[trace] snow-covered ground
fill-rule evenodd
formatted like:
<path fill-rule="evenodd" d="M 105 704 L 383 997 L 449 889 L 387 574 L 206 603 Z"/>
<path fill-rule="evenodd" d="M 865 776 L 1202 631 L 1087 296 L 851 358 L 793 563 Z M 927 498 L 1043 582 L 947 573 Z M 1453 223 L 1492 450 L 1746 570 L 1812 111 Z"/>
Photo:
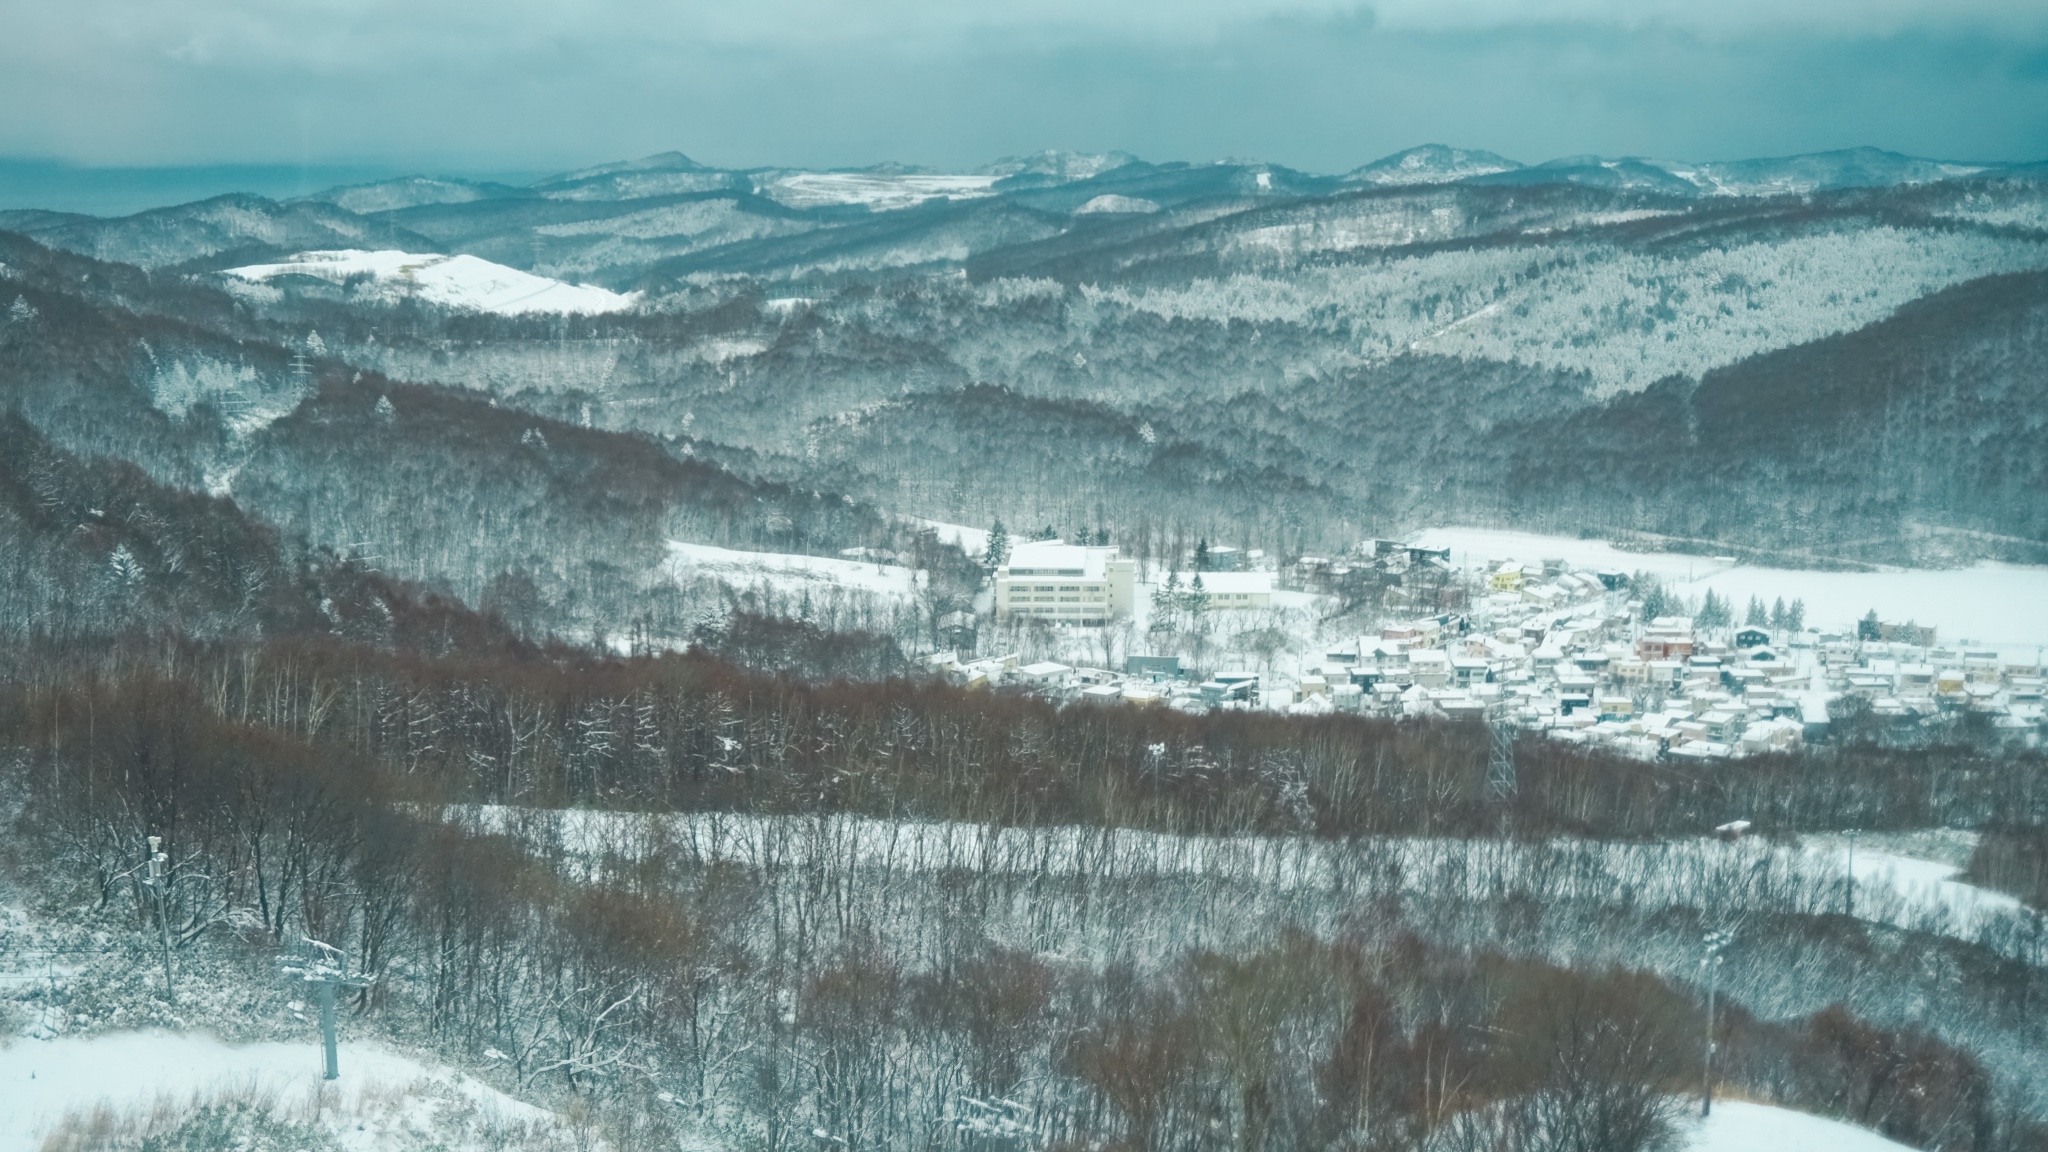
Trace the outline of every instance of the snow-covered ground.
<path fill-rule="evenodd" d="M 1604 541 L 1490 529 L 1450 527 L 1425 530 L 1415 541 L 1419 546 L 1452 549 L 1452 563 L 1461 567 L 1483 566 L 1490 560 L 1538 561 L 1557 557 L 1582 570 L 1644 571 L 1662 577 L 1670 589 L 1688 597 L 1702 597 L 1710 589 L 1740 608 L 1754 595 L 1766 601 L 1804 599 L 1808 625 L 1828 631 L 1852 631 L 1857 620 L 1875 608 L 1882 620 L 1934 626 L 1943 644 L 1966 643 L 2025 650 L 2048 644 L 2048 567 L 1988 563 L 1960 569 L 1847 572 L 1778 569 L 1695 555 L 1629 551 Z"/>
<path fill-rule="evenodd" d="M 800 173 L 779 178 L 763 190 L 766 195 L 788 206 L 802 208 L 859 204 L 877 212 L 910 207 L 935 198 L 977 198 L 992 195 L 996 176 L 874 173 Z"/>
<path fill-rule="evenodd" d="M 817 856 L 838 867 L 913 872 L 977 869 L 1024 875 L 1198 876 L 1294 889 L 1329 887 L 1356 864 L 1360 852 L 1393 852 L 1408 886 L 1420 896 L 1438 882 L 1521 870 L 1534 851 L 1527 844 L 1413 837 L 1372 839 L 1357 845 L 1300 837 L 1206 837 L 1091 827 L 994 829 L 957 822 L 893 820 L 847 815 L 812 818 L 700 812 L 663 816 L 583 809 L 553 810 L 481 805 L 448 809 L 448 818 L 496 834 L 521 828 L 552 841 L 582 861 L 595 863 L 608 855 L 630 858 L 644 847 L 650 820 L 664 821 L 667 847 L 696 862 L 759 866 Z M 1754 839 L 1731 845 L 1708 839 L 1640 843 L 1559 840 L 1546 847 L 1576 861 L 1567 871 L 1545 870 L 1551 896 L 1600 900 L 1621 889 L 1642 905 L 1692 906 L 1706 894 L 1736 900 L 1752 885 L 1791 882 L 1826 893 L 1846 889 L 1844 850 L 1834 838 L 1819 837 L 1801 848 Z M 2020 904 L 2010 896 L 1957 881 L 1954 865 L 1861 850 L 1855 853 L 1855 913 L 1864 920 L 1998 947 L 2000 922 L 2019 916 Z"/>
<path fill-rule="evenodd" d="M 85 1113 L 103 1105 L 117 1117 L 146 1114 L 161 1101 L 178 1108 L 217 1095 L 272 1100 L 286 1115 L 306 1115 L 324 1087 L 335 1093 L 321 1111 L 337 1143 L 353 1152 L 412 1147 L 417 1143 L 458 1148 L 502 1148 L 508 1132 L 552 1126 L 556 1117 L 470 1078 L 419 1062 L 378 1044 L 344 1040 L 340 1046 L 340 1079 L 329 1086 L 323 1079 L 317 1032 L 309 1028 L 305 1043 L 231 1045 L 198 1033 L 128 1032 L 46 1040 L 16 1039 L 0 1048 L 0 1152 L 37 1152 L 50 1128 L 68 1114 Z"/>
<path fill-rule="evenodd" d="M 1715 1103 L 1712 1114 L 1689 1133 L 1688 1152 L 1903 1152 L 1910 1147 L 1887 1139 L 1867 1129 L 1797 1111 L 1743 1101 L 1724 1101 Z"/>
<path fill-rule="evenodd" d="M 1853 853 L 1853 865 L 1848 859 L 1848 851 L 1832 836 L 1822 845 L 1809 844 L 1809 850 L 1821 852 L 1833 866 L 1851 868 L 1859 890 L 1895 893 L 1909 905 L 1945 909 L 1959 923 L 1976 923 L 1988 915 L 2021 913 L 2023 903 L 2013 896 L 1957 880 L 1963 869 L 1956 865 L 1861 849 Z"/>
<path fill-rule="evenodd" d="M 745 590 L 765 583 L 778 593 L 796 595 L 834 590 L 863 592 L 891 598 L 908 599 L 916 594 L 922 574 L 900 566 L 864 561 L 786 554 L 734 550 L 670 540 L 666 573 L 677 580 L 706 576 Z"/>
<path fill-rule="evenodd" d="M 969 556 L 978 559 L 985 555 L 990 530 L 915 517 L 909 517 L 911 522 L 921 528 L 933 529 L 941 543 L 956 545 Z"/>
<path fill-rule="evenodd" d="M 310 276 L 340 283 L 353 276 L 369 275 L 381 293 L 393 297 L 414 297 L 441 306 L 511 315 L 534 313 L 596 314 L 625 310 L 635 305 L 639 294 L 618 294 L 599 287 L 569 284 L 467 255 L 417 254 L 394 250 L 336 250 L 299 253 L 288 262 L 246 266 L 228 270 L 228 275 L 258 283 L 287 275 Z"/>

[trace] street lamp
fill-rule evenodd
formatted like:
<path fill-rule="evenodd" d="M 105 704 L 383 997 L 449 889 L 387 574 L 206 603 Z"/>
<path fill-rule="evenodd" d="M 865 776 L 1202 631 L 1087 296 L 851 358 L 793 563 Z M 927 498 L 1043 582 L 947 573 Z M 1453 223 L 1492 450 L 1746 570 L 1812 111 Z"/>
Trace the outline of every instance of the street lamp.
<path fill-rule="evenodd" d="M 1856 840 L 1860 833 L 1860 828 L 1852 827 L 1845 831 L 1848 840 L 1847 859 L 1847 880 L 1846 913 L 1849 918 L 1854 919 L 1854 902 L 1855 880 L 1853 869 L 1854 865 L 1854 853 Z"/>
<path fill-rule="evenodd" d="M 147 839 L 149 853 L 146 863 L 146 878 L 143 883 L 151 892 L 156 907 L 166 991 L 166 1003 L 175 1004 L 169 937 L 168 933 L 166 897 L 169 877 L 167 872 L 168 854 L 161 850 L 162 836 L 150 835 Z"/>
<path fill-rule="evenodd" d="M 1706 974 L 1708 991 L 1703 1069 L 1703 1098 L 1701 1114 L 1703 1118 L 1710 1116 L 1712 1103 L 1713 1061 L 1716 1049 L 1715 1032 L 1716 999 L 1718 970 L 1723 962 L 1723 953 L 1733 936 L 1725 930 L 1707 933 L 1703 939 L 1704 953 L 1701 964 Z"/>

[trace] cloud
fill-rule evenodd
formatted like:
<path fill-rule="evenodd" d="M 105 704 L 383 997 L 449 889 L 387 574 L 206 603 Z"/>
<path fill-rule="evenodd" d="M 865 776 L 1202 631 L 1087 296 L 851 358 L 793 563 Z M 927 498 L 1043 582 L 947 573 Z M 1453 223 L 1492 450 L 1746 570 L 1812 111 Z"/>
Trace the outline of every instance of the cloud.
<path fill-rule="evenodd" d="M 0 152 L 115 164 L 193 161 L 386 161 L 437 170 L 562 167 L 675 147 L 724 164 L 855 164 L 890 158 L 954 167 L 1040 147 L 1121 148 L 1164 159 L 1246 155 L 1333 171 L 1426 139 L 1482 147 L 1533 160 L 1566 152 L 1643 153 L 1703 159 L 1865 144 L 1954 158 L 2048 156 L 2048 6 L 1967 0 L 1382 0 L 1370 6 L 1329 0 L 1032 0 L 998 4 L 937 0 L 757 0 L 678 4 L 638 0 L 179 0 L 0 0 Z"/>

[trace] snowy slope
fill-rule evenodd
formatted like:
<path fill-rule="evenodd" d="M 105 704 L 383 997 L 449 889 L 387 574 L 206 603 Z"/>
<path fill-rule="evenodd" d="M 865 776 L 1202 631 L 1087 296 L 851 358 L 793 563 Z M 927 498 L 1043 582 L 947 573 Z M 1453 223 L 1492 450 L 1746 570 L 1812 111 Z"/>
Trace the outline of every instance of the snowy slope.
<path fill-rule="evenodd" d="M 1514 170 L 1522 167 L 1520 163 L 1487 151 L 1458 149 L 1441 145 L 1427 144 L 1392 154 L 1358 168 L 1345 177 L 1346 181 L 1373 185 L 1390 186 L 1443 183 Z"/>
<path fill-rule="evenodd" d="M 971 557 L 978 559 L 985 554 L 990 533 L 989 529 L 961 525 L 915 517 L 906 517 L 921 528 L 931 528 L 941 542 L 957 546 Z"/>
<path fill-rule="evenodd" d="M 1946 909 L 1959 925 L 1975 925 L 1988 916 L 2022 913 L 2024 907 L 2019 898 L 1955 879 L 1965 870 L 1951 864 L 1862 849 L 1854 852 L 1853 871 L 1859 890 L 1894 893 L 1909 906 Z M 1847 848 L 1809 845 L 1809 850 L 1820 853 L 1836 866 L 1847 867 Z"/>
<path fill-rule="evenodd" d="M 992 186 L 999 177 L 991 175 L 941 175 L 856 172 L 852 173 L 801 173 L 780 177 L 761 190 L 764 194 L 792 208 L 810 208 L 843 205 L 864 205 L 875 212 L 910 207 L 935 198 L 976 198 L 994 195 Z"/>
<path fill-rule="evenodd" d="M 760 866 L 787 855 L 770 846 L 790 838 L 831 842 L 842 865 L 916 871 L 972 866 L 995 872 L 1060 875 L 1113 860 L 1120 875 L 1225 878 L 1290 889 L 1329 887 L 1357 846 L 1309 838 L 1196 836 L 1091 827 L 1005 828 L 993 835 L 983 825 L 842 815 L 815 819 L 711 812 L 656 815 L 574 808 L 544 813 L 557 823 L 558 847 L 590 864 L 643 840 L 651 821 L 663 824 L 667 843 L 690 859 Z M 1548 897 L 1602 901 L 1623 890 L 1644 907 L 1688 907 L 1709 893 L 1763 874 L 1806 877 L 1831 890 L 1842 881 L 1843 850 L 1818 836 L 1814 845 L 1795 847 L 1752 839 L 1733 846 L 1712 839 L 1632 843 L 1556 840 L 1540 851 L 1554 858 L 1570 857 L 1579 872 L 1548 871 L 1543 879 Z M 2021 909 L 2010 896 L 1951 880 L 1958 868 L 1900 856 L 1857 851 L 1856 913 L 1862 920 L 1971 941 Z M 1404 883 L 1417 895 L 1476 868 L 1519 867 L 1539 851 L 1495 842 L 1393 836 L 1370 842 L 1397 854 Z M 541 810 L 494 805 L 445 808 L 447 818 L 495 835 L 528 824 Z"/>
<path fill-rule="evenodd" d="M 1865 1129 L 1796 1111 L 1741 1101 L 1716 1102 L 1713 1113 L 1691 1135 L 1687 1152 L 1906 1152 L 1909 1146 L 1897 1143 Z"/>
<path fill-rule="evenodd" d="M 323 1084 L 317 1034 L 310 1027 L 305 1044 L 228 1045 L 207 1035 L 135 1032 L 50 1040 L 18 1039 L 0 1048 L 0 1152 L 36 1152 L 49 1128 L 66 1114 L 105 1105 L 118 1115 L 151 1108 L 159 1099 L 181 1106 L 202 1095 L 268 1096 L 287 1106 L 318 1092 Z M 547 1125 L 553 1114 L 505 1095 L 470 1078 L 425 1065 L 376 1043 L 344 1041 L 340 1046 L 341 1079 L 332 1086 L 340 1094 L 332 1119 L 343 1121 L 340 1144 L 352 1149 L 410 1147 L 407 1137 L 435 1127 L 435 1114 L 441 1110 L 472 1111 L 488 1122 L 503 1125 Z"/>
<path fill-rule="evenodd" d="M 333 250 L 301 253 L 284 263 L 245 266 L 228 270 L 227 275 L 258 283 L 289 275 L 309 276 L 340 283 L 356 276 L 370 276 L 378 295 L 390 298 L 409 296 L 447 307 L 512 315 L 535 313 L 593 314 L 625 310 L 637 303 L 637 294 L 617 294 L 601 288 L 564 283 L 466 255 L 417 254 L 400 251 Z"/>
<path fill-rule="evenodd" d="M 901 566 L 803 555 L 730 550 L 707 545 L 669 541 L 668 573 L 675 578 L 709 577 L 745 590 L 763 583 L 781 593 L 796 594 L 834 590 L 863 592 L 887 597 L 910 598 L 918 588 L 918 573 Z"/>

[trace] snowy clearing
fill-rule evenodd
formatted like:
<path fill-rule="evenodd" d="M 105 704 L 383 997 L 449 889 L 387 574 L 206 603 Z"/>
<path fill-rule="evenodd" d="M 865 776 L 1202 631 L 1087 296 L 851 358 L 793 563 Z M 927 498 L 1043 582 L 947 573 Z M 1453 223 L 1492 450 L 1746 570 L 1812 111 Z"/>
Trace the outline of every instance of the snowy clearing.
<path fill-rule="evenodd" d="M 1825 893 L 1830 906 L 1847 894 L 1845 853 L 1832 837 L 1819 837 L 1798 848 L 1754 838 L 1732 845 L 1709 839 L 1635 843 L 1559 839 L 1536 848 L 1516 842 L 1412 837 L 1370 838 L 1354 843 L 1299 837 L 1203 837 L 1095 827 L 991 828 L 956 822 L 892 820 L 857 816 L 781 817 L 722 812 L 679 813 L 666 816 L 586 809 L 551 810 L 488 805 L 447 808 L 448 819 L 481 832 L 541 835 L 589 866 L 609 857 L 631 859 L 646 849 L 653 820 L 662 822 L 665 846 L 689 861 L 763 867 L 806 860 L 827 861 L 836 869 L 869 868 L 908 873 L 962 870 L 1037 876 L 1093 875 L 1107 879 L 1202 877 L 1295 890 L 1342 887 L 1363 858 L 1398 861 L 1405 888 L 1419 896 L 1489 876 L 1542 877 L 1546 898 L 1603 901 L 1620 891 L 1644 906 L 1688 906 L 1749 898 L 1788 884 Z M 1856 852 L 1855 914 L 1862 920 L 2006 949 L 2007 930 L 2024 918 L 2017 899 L 1955 880 L 1956 866 L 1883 853 Z M 1568 868 L 1531 869 L 1541 852 L 1571 861 Z"/>
<path fill-rule="evenodd" d="M 915 517 L 907 517 L 909 521 L 919 527 L 932 529 L 941 543 L 954 545 L 973 558 L 980 559 L 986 552 L 990 530 Z"/>
<path fill-rule="evenodd" d="M 380 294 L 391 298 L 412 297 L 447 307 L 509 315 L 536 313 L 598 314 L 631 309 L 639 299 L 638 293 L 620 295 L 602 288 L 565 283 L 466 255 L 417 254 L 394 250 L 337 250 L 299 253 L 289 262 L 246 266 L 228 270 L 227 274 L 256 283 L 288 275 L 309 276 L 338 283 L 363 274 L 372 278 Z"/>
<path fill-rule="evenodd" d="M 875 212 L 912 207 L 934 198 L 979 198 L 993 195 L 994 176 L 866 173 L 801 173 L 780 178 L 763 190 L 765 194 L 789 207 L 804 208 L 844 205 L 864 205 Z"/>
<path fill-rule="evenodd" d="M 1710 589 L 1739 607 L 1755 595 L 1770 604 L 1777 598 L 1805 600 L 1808 625 L 1827 631 L 1853 631 L 1856 621 L 1873 608 L 1885 621 L 1912 621 L 1937 628 L 1940 641 L 2030 649 L 2048 643 L 2048 567 L 1987 563 L 1959 569 L 1846 572 L 1768 568 L 1707 556 L 1626 550 L 1604 541 L 1492 529 L 1451 527 L 1426 530 L 1414 542 L 1423 547 L 1451 549 L 1454 566 L 1477 567 L 1494 560 L 1562 559 L 1582 570 L 1612 569 L 1657 574 L 1682 596 L 1700 597 Z"/>
<path fill-rule="evenodd" d="M 1945 909 L 1958 923 L 1975 923 L 1987 916 L 2022 913 L 2023 905 L 2019 898 L 1955 879 L 1965 870 L 1955 865 L 1866 850 L 1855 851 L 1852 865 L 1845 848 L 1808 846 L 1810 851 L 1820 851 L 1834 866 L 1851 867 L 1859 889 L 1894 892 L 1910 906 Z"/>
<path fill-rule="evenodd" d="M 1904 1152 L 1909 1148 L 1863 1128 L 1793 1110 L 1742 1101 L 1718 1101 L 1712 1115 L 1691 1132 L 1687 1152 Z"/>
<path fill-rule="evenodd" d="M 741 589 L 764 584 L 782 594 L 816 593 L 830 590 L 855 591 L 906 599 L 916 595 L 921 574 L 897 565 L 803 555 L 730 550 L 707 545 L 670 541 L 666 572 L 673 579 L 710 577 Z"/>
<path fill-rule="evenodd" d="M 117 1114 L 146 1110 L 161 1100 L 179 1106 L 216 1093 L 270 1098 L 287 1107 L 311 1103 L 323 1087 L 337 1094 L 325 1111 L 343 1148 L 364 1150 L 406 1146 L 405 1137 L 438 1129 L 437 1112 L 469 1111 L 486 1127 L 549 1125 L 554 1114 L 517 1100 L 468 1077 L 418 1062 L 376 1043 L 342 1041 L 339 1062 L 342 1077 L 330 1086 L 323 1081 L 317 1030 L 309 1027 L 306 1042 L 229 1045 L 207 1035 L 133 1032 L 42 1040 L 17 1039 L 0 1048 L 0 1152 L 36 1152 L 49 1128 L 67 1114 L 104 1105 Z"/>

